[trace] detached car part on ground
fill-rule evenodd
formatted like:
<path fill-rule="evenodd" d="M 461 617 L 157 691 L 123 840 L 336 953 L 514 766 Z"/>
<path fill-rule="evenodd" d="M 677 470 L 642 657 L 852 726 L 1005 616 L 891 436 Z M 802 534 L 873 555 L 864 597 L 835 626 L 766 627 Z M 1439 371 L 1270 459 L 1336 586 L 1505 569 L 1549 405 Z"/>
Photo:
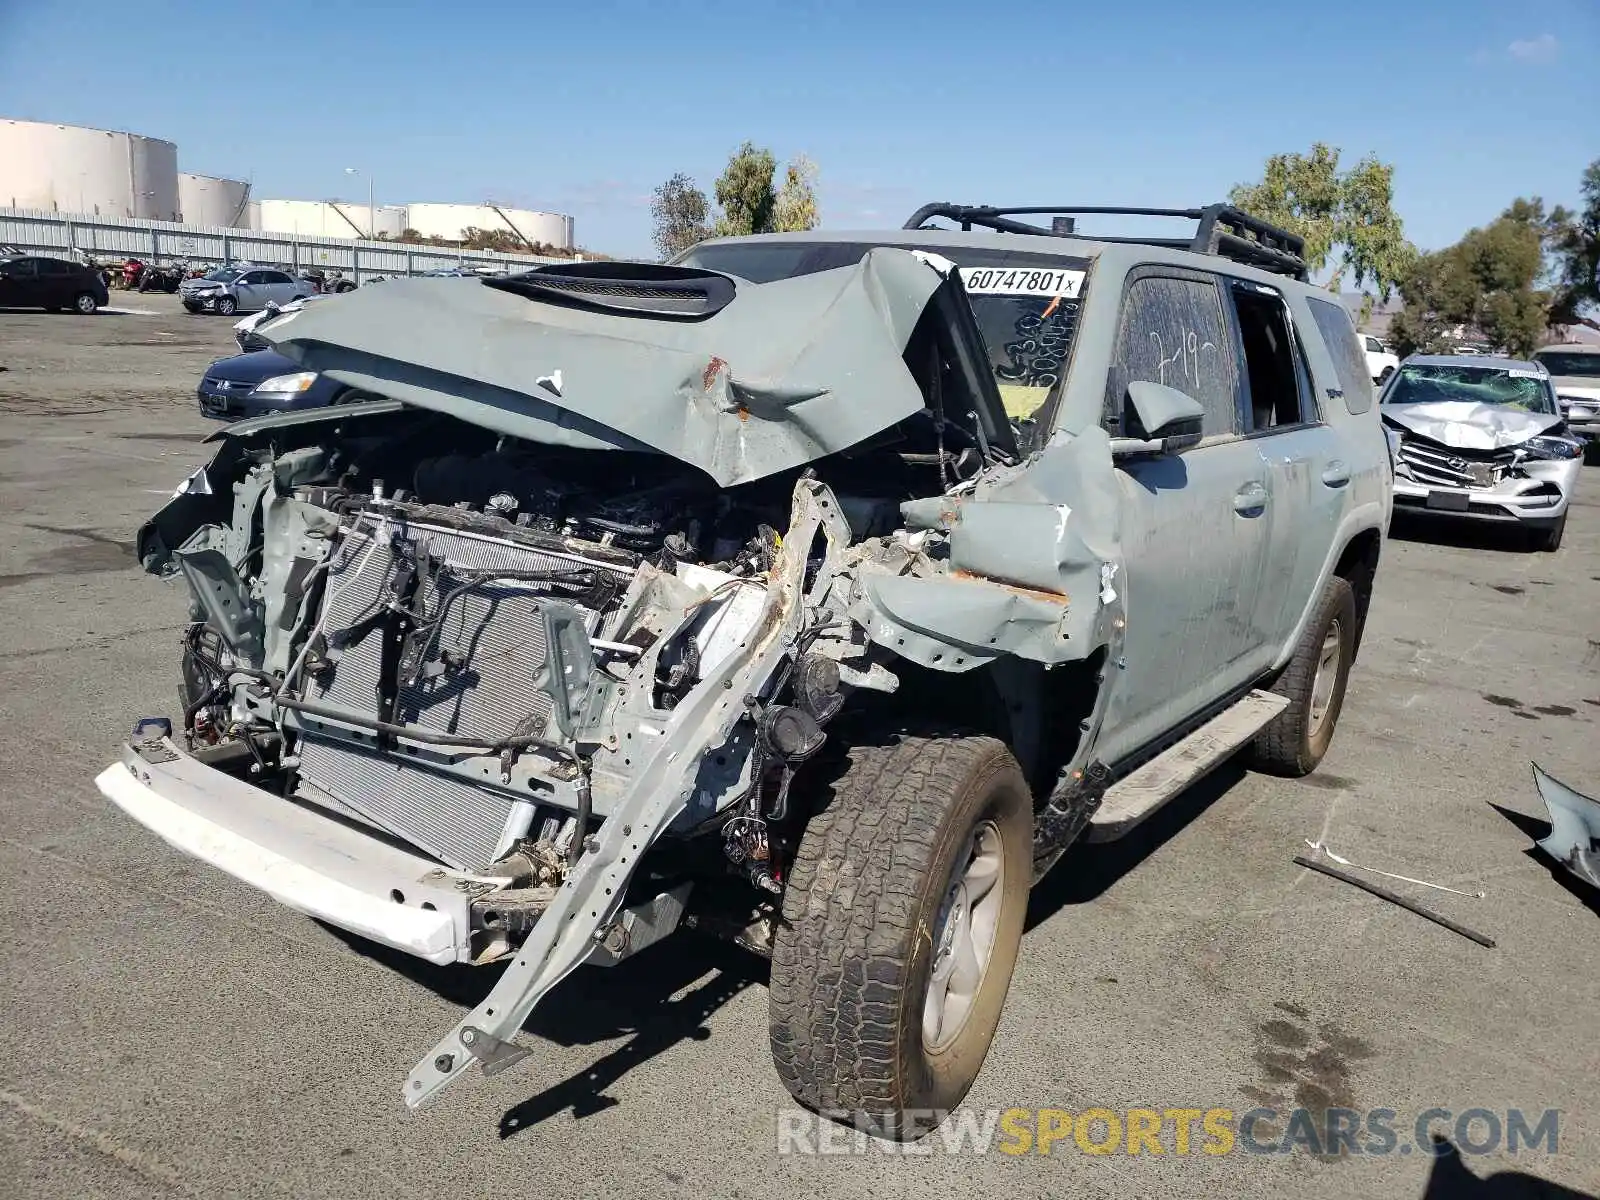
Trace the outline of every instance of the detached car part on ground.
<path fill-rule="evenodd" d="M 1382 395 L 1381 411 L 1393 443 L 1396 469 L 1395 503 L 1416 512 L 1521 525 L 1535 537 L 1540 548 L 1554 552 L 1561 545 L 1571 499 L 1582 470 L 1583 442 L 1571 435 L 1546 369 L 1537 363 L 1478 356 L 1415 356 L 1408 358 Z"/>
<path fill-rule="evenodd" d="M 539 999 L 580 965 L 614 963 L 666 936 L 685 918 L 772 958 L 771 1049 L 783 1082 L 802 1103 L 914 1137 L 908 1110 L 946 1110 L 966 1095 L 993 1037 L 1019 946 L 1029 887 L 1075 840 L 1115 838 L 1244 745 L 1261 767 L 1297 775 L 1313 769 L 1331 742 L 1388 520 L 1390 463 L 1350 318 L 1308 285 L 1293 253 L 1229 243 L 1248 218 L 1207 209 L 1193 249 L 1029 235 L 983 209 L 990 232 L 931 230 L 735 239 L 698 247 L 696 267 L 582 264 L 500 280 L 406 280 L 278 317 L 258 331 L 305 368 L 391 400 L 249 420 L 217 433 L 218 452 L 138 534 L 143 565 L 191 586 L 181 721 L 148 720 L 97 784 L 113 802 L 178 847 L 320 919 L 434 962 L 507 963 L 490 994 L 417 1063 L 404 1096 L 419 1105 L 477 1062 L 493 1073 L 526 1055 L 512 1040 Z"/>

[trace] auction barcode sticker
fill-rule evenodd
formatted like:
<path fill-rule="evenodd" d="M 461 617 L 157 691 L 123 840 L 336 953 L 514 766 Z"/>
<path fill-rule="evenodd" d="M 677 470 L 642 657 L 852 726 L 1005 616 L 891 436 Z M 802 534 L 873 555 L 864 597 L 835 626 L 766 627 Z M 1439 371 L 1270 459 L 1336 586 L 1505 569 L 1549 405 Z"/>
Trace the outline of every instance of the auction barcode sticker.
<path fill-rule="evenodd" d="M 1078 298 L 1086 272 L 1066 269 L 994 267 L 964 267 L 959 270 L 962 281 L 968 293 L 1050 297 Z"/>

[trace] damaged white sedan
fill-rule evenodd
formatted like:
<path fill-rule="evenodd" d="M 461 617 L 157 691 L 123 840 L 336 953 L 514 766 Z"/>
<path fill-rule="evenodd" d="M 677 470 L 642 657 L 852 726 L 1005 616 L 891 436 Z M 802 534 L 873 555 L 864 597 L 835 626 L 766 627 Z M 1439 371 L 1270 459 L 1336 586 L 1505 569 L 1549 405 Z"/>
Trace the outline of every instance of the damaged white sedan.
<path fill-rule="evenodd" d="M 779 1075 L 802 1103 L 908 1138 L 966 1095 L 993 1038 L 1021 939 L 1029 886 L 1075 841 L 1116 838 L 1236 750 L 1291 775 L 1313 770 L 1332 741 L 1389 514 L 1389 459 L 1349 316 L 1310 286 L 1293 237 L 1222 206 L 1200 211 L 1193 242 L 1104 243 L 1029 227 L 994 210 L 933 206 L 900 231 L 710 241 L 679 265 L 576 264 L 502 280 L 402 280 L 265 321 L 256 332 L 303 365 L 388 400 L 256 419 L 220 431 L 218 452 L 139 533 L 143 565 L 189 584 L 181 717 L 143 720 L 100 790 L 173 845 L 321 920 L 436 963 L 506 963 L 488 996 L 420 1059 L 403 1093 L 416 1106 L 477 1063 L 494 1073 L 529 1053 L 513 1040 L 536 1003 L 579 965 L 615 963 L 692 922 L 772 958 L 771 1045 Z"/>
<path fill-rule="evenodd" d="M 1395 503 L 1415 511 L 1520 525 L 1531 533 L 1542 550 L 1555 551 L 1561 545 L 1571 499 L 1581 471 L 1584 452 L 1582 440 L 1571 435 L 1545 367 L 1536 362 L 1477 356 L 1417 356 L 1408 357 L 1381 397 L 1381 412 L 1395 439 Z"/>

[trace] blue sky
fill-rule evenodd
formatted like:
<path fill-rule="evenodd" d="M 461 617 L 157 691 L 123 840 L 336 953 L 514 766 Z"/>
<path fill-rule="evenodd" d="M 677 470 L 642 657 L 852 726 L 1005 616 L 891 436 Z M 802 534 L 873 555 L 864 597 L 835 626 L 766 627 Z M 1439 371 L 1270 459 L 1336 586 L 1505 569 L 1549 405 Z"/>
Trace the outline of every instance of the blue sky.
<path fill-rule="evenodd" d="M 1600 0 L 1547 0 L 1538 6 L 1456 0 L 1325 3 L 1242 6 L 1230 20 L 1191 2 L 1025 5 L 728 0 L 680 6 L 637 0 L 418 2 L 0 0 L 0 116 L 124 129 L 176 141 L 182 170 L 252 178 L 257 197 L 366 199 L 344 167 L 371 171 L 379 202 L 483 200 L 573 213 L 580 243 L 617 255 L 649 252 L 649 190 L 678 169 L 709 187 L 731 150 L 748 137 L 784 158 L 803 151 L 818 163 L 825 226 L 897 225 L 923 201 L 1185 205 L 1221 198 L 1231 183 L 1258 175 L 1265 155 L 1330 141 L 1351 161 L 1370 151 L 1396 166 L 1397 205 L 1411 237 L 1426 249 L 1448 244 L 1523 193 L 1572 204 L 1583 165 L 1600 154 Z"/>

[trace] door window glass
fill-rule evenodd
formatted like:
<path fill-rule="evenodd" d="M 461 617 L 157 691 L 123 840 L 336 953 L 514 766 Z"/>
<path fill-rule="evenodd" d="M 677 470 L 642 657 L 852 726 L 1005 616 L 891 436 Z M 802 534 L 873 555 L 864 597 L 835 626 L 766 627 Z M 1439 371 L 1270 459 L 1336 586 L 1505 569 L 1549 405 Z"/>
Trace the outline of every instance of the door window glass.
<path fill-rule="evenodd" d="M 1142 277 L 1130 284 L 1124 299 L 1115 355 L 1109 375 L 1106 424 L 1113 436 L 1125 435 L 1129 428 L 1126 406 L 1128 385 L 1136 380 L 1160 383 L 1183 392 L 1203 405 L 1202 437 L 1238 433 L 1238 370 L 1216 285 L 1203 280 L 1167 277 Z"/>

